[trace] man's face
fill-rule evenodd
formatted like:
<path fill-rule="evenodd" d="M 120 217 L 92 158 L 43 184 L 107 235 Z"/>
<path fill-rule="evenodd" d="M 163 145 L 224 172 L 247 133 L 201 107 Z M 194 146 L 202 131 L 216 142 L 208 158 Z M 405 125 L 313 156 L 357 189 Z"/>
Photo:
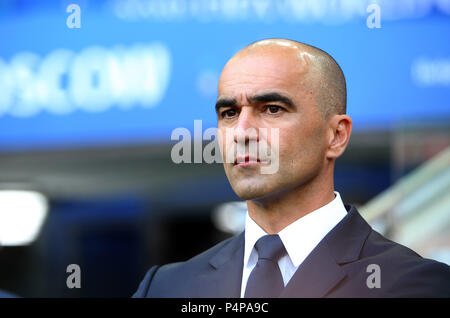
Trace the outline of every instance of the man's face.
<path fill-rule="evenodd" d="M 292 190 L 306 185 L 317 176 L 325 162 L 326 140 L 325 135 L 326 123 L 322 118 L 313 96 L 310 83 L 311 77 L 308 73 L 313 57 L 307 53 L 299 54 L 299 52 L 290 48 L 271 50 L 263 49 L 233 58 L 224 68 L 219 81 L 217 106 L 219 139 L 224 163 L 224 169 L 232 187 L 238 196 L 245 200 L 266 198 L 281 195 Z M 275 172 L 267 174 L 261 173 L 261 168 L 271 163 L 262 158 L 237 158 L 236 162 L 227 162 L 226 157 L 232 147 L 245 140 L 247 142 L 246 154 L 250 154 L 248 144 L 252 141 L 259 145 L 265 143 L 275 150 L 278 142 L 278 153 L 273 152 L 278 158 L 278 168 Z M 271 138 L 272 128 L 277 128 L 279 138 Z M 250 136 L 244 132 L 254 129 L 258 134 Z M 268 134 L 260 134 L 265 128 Z"/>

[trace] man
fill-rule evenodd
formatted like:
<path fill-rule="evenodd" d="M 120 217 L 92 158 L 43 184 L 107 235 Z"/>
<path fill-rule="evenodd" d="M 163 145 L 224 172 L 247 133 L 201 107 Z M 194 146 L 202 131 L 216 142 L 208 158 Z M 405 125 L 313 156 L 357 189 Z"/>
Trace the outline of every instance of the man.
<path fill-rule="evenodd" d="M 343 204 L 338 192 L 334 191 L 333 174 L 335 161 L 344 151 L 350 138 L 352 121 L 346 114 L 346 86 L 343 73 L 333 58 L 321 50 L 299 42 L 282 39 L 269 39 L 253 43 L 236 54 L 224 67 L 219 80 L 217 107 L 219 140 L 223 157 L 227 156 L 233 147 L 243 141 L 247 152 L 251 142 L 258 144 L 266 143 L 277 154 L 278 168 L 274 173 L 261 173 L 261 168 L 270 164 L 267 158 L 257 157 L 248 152 L 240 155 L 233 154 L 234 160 L 224 160 L 224 169 L 232 187 L 239 197 L 246 200 L 248 209 L 245 231 L 184 262 L 151 267 L 133 297 L 450 297 L 450 268 L 445 264 L 422 258 L 411 250 L 387 239 L 371 229 L 353 206 Z M 252 129 L 262 133 L 261 127 L 267 129 L 267 133 L 251 134 Z M 269 130 L 278 130 L 278 139 L 273 137 Z"/>

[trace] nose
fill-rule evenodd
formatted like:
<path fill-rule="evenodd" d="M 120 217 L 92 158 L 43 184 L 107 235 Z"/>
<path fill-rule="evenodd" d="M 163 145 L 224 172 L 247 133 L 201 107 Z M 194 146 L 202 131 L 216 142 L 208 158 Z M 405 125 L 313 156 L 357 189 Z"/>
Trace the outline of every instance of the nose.
<path fill-rule="evenodd" d="M 242 142 L 248 143 L 251 139 L 257 142 L 259 141 L 259 135 L 256 118 L 253 114 L 253 108 L 249 106 L 242 106 L 237 122 L 236 126 L 234 128 L 234 139 L 235 143 Z"/>

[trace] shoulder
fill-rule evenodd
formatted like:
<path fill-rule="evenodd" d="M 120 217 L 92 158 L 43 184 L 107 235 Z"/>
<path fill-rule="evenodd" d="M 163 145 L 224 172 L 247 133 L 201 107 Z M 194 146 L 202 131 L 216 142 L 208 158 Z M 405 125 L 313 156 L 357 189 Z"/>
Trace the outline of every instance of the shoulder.
<path fill-rule="evenodd" d="M 327 242 L 330 251 L 341 268 L 348 276 L 334 292 L 334 296 L 360 295 L 360 297 L 450 297 L 450 269 L 448 265 L 434 260 L 424 258 L 410 248 L 389 239 L 372 229 L 354 207 L 347 206 L 348 215 L 328 236 Z M 371 279 L 376 280 L 378 284 L 371 284 Z"/>
<path fill-rule="evenodd" d="M 390 293 L 399 297 L 450 297 L 450 267 L 446 264 L 431 259 L 421 258 L 417 258 L 417 259 L 409 261 L 406 265 L 401 267 L 401 269 L 393 279 L 390 285 Z"/>
<path fill-rule="evenodd" d="M 201 272 L 207 266 L 209 266 L 209 260 L 214 256 L 224 247 L 232 240 L 236 238 L 233 237 L 218 243 L 205 251 L 187 260 L 182 262 L 171 263 L 158 267 L 158 278 L 166 278 L 177 276 L 183 274 L 189 273 L 194 274 L 197 272 Z"/>
<path fill-rule="evenodd" d="M 210 259 L 214 257 L 217 253 L 234 239 L 238 237 L 232 237 L 217 244 L 205 251 L 193 257 L 186 261 L 166 264 L 161 266 L 157 265 L 154 266 L 149 269 L 133 297 L 148 297 L 153 295 L 157 295 L 157 297 L 179 297 L 178 293 L 182 296 L 183 286 L 190 286 L 190 280 L 203 273 L 209 269 L 211 265 L 209 263 Z"/>
<path fill-rule="evenodd" d="M 375 268 L 379 270 L 381 286 L 380 290 L 385 296 L 396 297 L 450 297 L 450 267 L 446 264 L 430 259 L 424 258 L 411 249 L 403 245 L 388 239 L 374 230 L 372 230 L 363 247 L 360 260 L 366 276 Z"/>

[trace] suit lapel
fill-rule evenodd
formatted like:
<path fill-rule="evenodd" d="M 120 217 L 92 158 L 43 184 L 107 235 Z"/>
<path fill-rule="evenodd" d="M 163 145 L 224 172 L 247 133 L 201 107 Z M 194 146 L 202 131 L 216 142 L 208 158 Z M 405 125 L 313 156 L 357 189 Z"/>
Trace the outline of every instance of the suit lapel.
<path fill-rule="evenodd" d="M 211 267 L 208 272 L 199 276 L 197 280 L 199 288 L 199 292 L 203 294 L 202 297 L 210 297 L 214 298 L 218 297 L 227 298 L 236 298 L 240 297 L 243 264 L 244 248 L 244 233 L 241 234 L 232 239 L 217 253 L 211 258 L 209 263 Z"/>
<path fill-rule="evenodd" d="M 326 244 L 322 243 L 316 247 L 300 266 L 287 285 L 280 297 L 284 298 L 295 297 L 322 297 L 332 288 L 347 276 L 345 273 L 331 256 L 329 252 Z"/>
<path fill-rule="evenodd" d="M 354 207 L 350 206 L 346 206 L 348 212 L 347 216 L 332 229 L 310 254 L 300 266 L 294 275 L 291 279 L 280 297 L 323 297 L 334 287 L 347 276 L 346 272 L 342 269 L 341 264 L 352 262 L 358 259 L 362 247 L 367 237 L 370 233 L 371 229 L 367 222 L 362 218 Z"/>

